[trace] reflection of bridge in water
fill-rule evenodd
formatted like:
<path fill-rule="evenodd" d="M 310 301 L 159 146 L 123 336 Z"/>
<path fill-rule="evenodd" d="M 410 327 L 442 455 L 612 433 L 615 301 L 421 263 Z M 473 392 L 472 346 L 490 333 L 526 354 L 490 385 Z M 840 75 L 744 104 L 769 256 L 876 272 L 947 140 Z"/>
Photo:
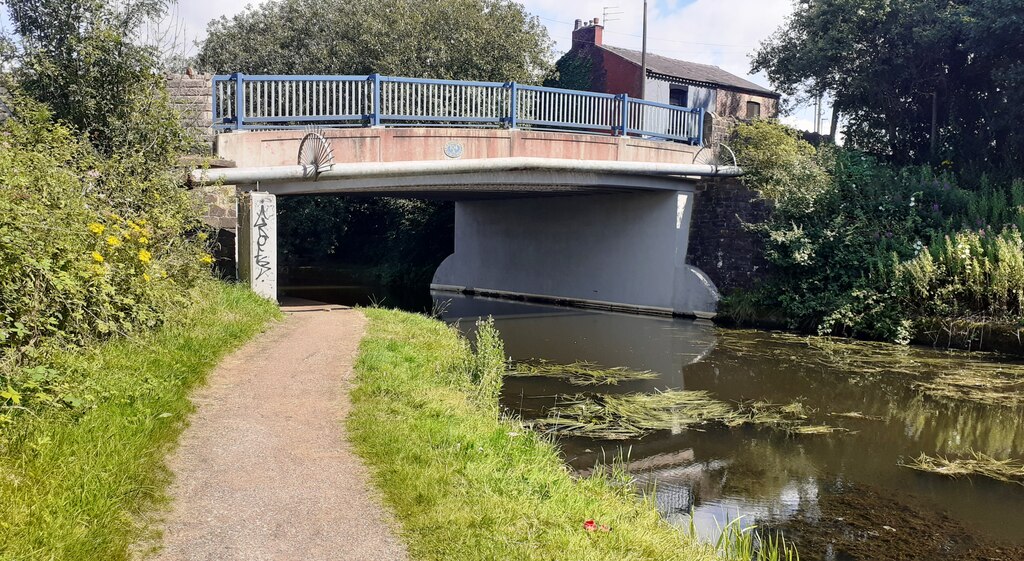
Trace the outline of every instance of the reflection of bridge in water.
<path fill-rule="evenodd" d="M 238 167 L 193 172 L 193 182 L 235 184 L 243 194 L 239 233 L 239 270 L 258 292 L 276 298 L 276 274 L 265 274 L 267 267 L 276 268 L 275 220 L 255 220 L 273 213 L 275 196 L 307 194 L 339 194 L 456 200 L 455 252 L 437 269 L 433 288 L 660 314 L 712 315 L 719 295 L 709 277 L 687 262 L 691 221 L 700 178 L 739 175 L 739 168 L 704 162 L 705 112 L 619 96 L 506 83 L 468 82 L 370 76 L 250 76 L 235 74 L 214 78 L 211 99 L 218 157 L 233 161 Z M 311 134 L 300 130 L 309 125 L 324 126 Z"/>

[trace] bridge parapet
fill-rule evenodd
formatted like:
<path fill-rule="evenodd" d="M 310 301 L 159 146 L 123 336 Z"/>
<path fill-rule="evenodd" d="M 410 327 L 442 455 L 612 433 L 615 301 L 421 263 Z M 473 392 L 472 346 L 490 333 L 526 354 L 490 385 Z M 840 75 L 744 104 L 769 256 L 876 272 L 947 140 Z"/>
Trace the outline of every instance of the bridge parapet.
<path fill-rule="evenodd" d="M 618 95 L 509 83 L 444 80 L 382 76 L 378 74 L 363 76 L 318 76 L 250 75 L 236 74 L 214 76 L 212 84 L 213 127 L 219 130 L 294 129 L 316 124 L 332 127 L 407 126 L 519 128 L 586 132 L 614 136 L 636 136 L 701 145 L 703 140 L 704 110 L 633 99 L 624 94 Z"/>

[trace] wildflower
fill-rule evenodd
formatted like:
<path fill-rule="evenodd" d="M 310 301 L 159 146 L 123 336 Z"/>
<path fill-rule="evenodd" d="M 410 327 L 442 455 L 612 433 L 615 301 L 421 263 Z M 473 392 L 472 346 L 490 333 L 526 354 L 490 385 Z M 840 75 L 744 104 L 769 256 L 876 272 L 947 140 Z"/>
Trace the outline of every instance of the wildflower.
<path fill-rule="evenodd" d="M 98 252 L 94 251 L 93 253 L 92 251 L 92 259 L 98 263 L 103 263 L 104 261 L 104 257 Z"/>
<path fill-rule="evenodd" d="M 204 254 L 200 257 L 200 261 L 204 263 L 205 264 L 212 264 L 214 261 L 213 257 L 209 254 Z"/>
<path fill-rule="evenodd" d="M 151 260 L 152 256 L 150 252 L 144 249 L 140 249 L 138 253 L 138 258 L 142 263 L 146 263 L 148 264 Z"/>
<path fill-rule="evenodd" d="M 915 207 L 916 205 L 916 201 L 915 197 L 911 196 L 909 206 L 911 207 Z"/>
<path fill-rule="evenodd" d="M 105 230 L 105 225 L 95 222 L 88 225 L 88 229 L 92 232 L 97 235 L 101 235 Z"/>
<path fill-rule="evenodd" d="M 142 277 L 145 282 L 149 282 L 151 279 L 150 275 L 146 273 L 145 272 L 142 276 Z"/>
<path fill-rule="evenodd" d="M 140 244 L 144 244 L 142 245 L 148 244 L 148 238 L 144 236 L 141 236 L 138 240 Z"/>
<path fill-rule="evenodd" d="M 86 175 L 91 178 L 95 179 L 100 177 L 100 173 L 96 170 L 90 170 L 86 172 Z"/>
<path fill-rule="evenodd" d="M 133 231 L 140 232 L 141 228 L 138 224 L 133 221 L 129 220 L 127 224 Z"/>
<path fill-rule="evenodd" d="M 108 236 L 106 241 L 109 246 L 113 247 L 117 247 L 121 245 L 122 243 L 120 239 L 118 237 L 114 236 Z"/>
<path fill-rule="evenodd" d="M 206 232 L 200 232 L 197 237 L 200 241 L 204 241 L 208 238 L 208 234 L 204 233 Z"/>

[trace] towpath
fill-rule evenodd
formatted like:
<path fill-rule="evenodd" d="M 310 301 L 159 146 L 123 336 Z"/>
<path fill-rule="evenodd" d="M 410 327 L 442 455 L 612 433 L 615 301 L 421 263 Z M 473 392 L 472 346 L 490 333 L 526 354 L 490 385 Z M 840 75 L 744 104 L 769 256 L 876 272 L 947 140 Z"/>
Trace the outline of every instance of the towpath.
<path fill-rule="evenodd" d="M 224 360 L 211 375 L 208 384 L 193 396 L 198 408 L 169 463 L 176 479 L 170 491 L 173 501 L 164 525 L 163 548 L 156 556 L 158 561 L 317 560 L 406 560 L 405 548 L 392 529 L 394 525 L 370 486 L 367 471 L 346 441 L 342 420 L 350 406 L 348 392 L 352 383 L 353 363 L 367 320 L 356 310 L 297 301 L 285 306 L 286 319 Z"/>

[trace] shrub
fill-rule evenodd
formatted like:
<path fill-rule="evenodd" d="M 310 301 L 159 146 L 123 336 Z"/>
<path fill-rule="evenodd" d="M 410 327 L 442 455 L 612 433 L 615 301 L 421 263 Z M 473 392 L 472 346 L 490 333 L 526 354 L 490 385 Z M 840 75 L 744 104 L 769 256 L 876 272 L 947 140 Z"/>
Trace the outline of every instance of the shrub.
<path fill-rule="evenodd" d="M 860 152 L 838 148 L 819 150 L 796 138 L 790 130 L 775 123 L 763 121 L 737 126 L 735 145 L 738 157 L 748 173 L 745 180 L 775 205 L 767 222 L 749 226 L 763 235 L 767 256 L 774 266 L 763 287 L 723 307 L 749 316 L 752 309 L 772 310 L 782 315 L 789 327 L 824 334 L 830 333 L 905 342 L 912 337 L 915 321 L 928 317 L 957 318 L 986 316 L 1007 319 L 1022 317 L 1021 294 L 1024 289 L 1024 255 L 1019 230 L 1024 227 L 1024 183 L 1017 181 L 1008 186 L 993 185 L 986 177 L 979 178 L 974 190 L 961 189 L 953 174 L 924 167 L 892 168 Z"/>
<path fill-rule="evenodd" d="M 51 351 L 159 325 L 168 309 L 185 303 L 185 290 L 207 275 L 211 259 L 203 247 L 199 207 L 167 169 L 151 169 L 145 175 L 137 172 L 145 163 L 126 157 L 107 159 L 97 154 L 88 142 L 66 126 L 52 124 L 46 108 L 21 99 L 18 109 L 19 120 L 9 119 L 0 130 L 0 377 L 0 387 L 15 386 L 28 376 L 18 368 L 36 365 Z"/>

